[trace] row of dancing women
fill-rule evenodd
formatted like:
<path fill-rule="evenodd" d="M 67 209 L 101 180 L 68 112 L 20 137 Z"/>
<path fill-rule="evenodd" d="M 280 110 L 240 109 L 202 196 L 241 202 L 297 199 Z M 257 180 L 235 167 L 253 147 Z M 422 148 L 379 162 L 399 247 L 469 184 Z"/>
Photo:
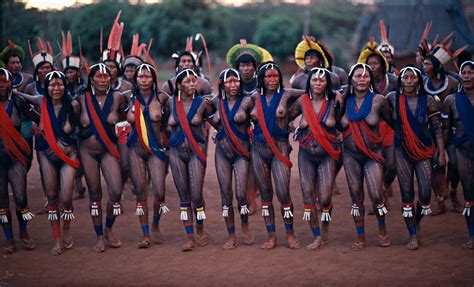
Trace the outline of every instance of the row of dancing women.
<path fill-rule="evenodd" d="M 351 212 L 358 236 L 352 246 L 352 250 L 362 250 L 365 244 L 364 225 L 365 212 L 363 183 L 366 183 L 371 204 L 376 214 L 379 230 L 379 244 L 385 247 L 390 245 L 385 222 L 386 209 L 382 192 L 383 172 L 382 139 L 377 131 L 380 121 L 384 121 L 395 130 L 396 169 L 401 191 L 403 216 L 410 236 L 408 249 L 417 249 L 419 245 L 417 235 L 422 217 L 430 213 L 430 188 L 432 161 L 442 166 L 446 164 L 443 135 L 455 126 L 457 162 L 466 200 L 465 215 L 470 233 L 468 244 L 472 243 L 472 221 L 470 211 L 472 191 L 472 150 L 468 118 L 473 115 L 466 108 L 471 104 L 474 93 L 474 62 L 464 62 L 460 70 L 463 85 L 457 93 L 447 97 L 441 106 L 424 90 L 422 72 L 414 66 L 408 66 L 400 71 L 397 90 L 384 97 L 376 92 L 371 68 L 363 63 L 356 64 L 350 69 L 348 92 L 343 96 L 332 89 L 331 74 L 326 68 L 314 68 L 309 71 L 306 90 L 284 89 L 281 69 L 274 62 L 263 62 L 257 72 L 257 92 L 250 96 L 243 94 L 241 76 L 237 70 L 230 68 L 221 72 L 218 81 L 219 94 L 212 98 L 196 95 L 198 76 L 193 69 L 183 69 L 176 74 L 174 95 L 169 95 L 157 89 L 156 69 L 146 62 L 137 67 L 136 82 L 127 102 L 124 94 L 110 90 L 110 70 L 105 64 L 99 63 L 91 67 L 86 91 L 75 100 L 70 101 L 66 92 L 66 77 L 62 72 L 52 71 L 45 75 L 45 95 L 33 96 L 21 93 L 23 99 L 40 107 L 40 131 L 36 136 L 36 147 L 43 185 L 48 201 L 48 215 L 56 242 L 51 254 L 58 254 L 74 245 L 68 228 L 73 217 L 72 188 L 76 170 L 82 163 L 90 197 L 90 211 L 98 240 L 93 249 L 97 252 L 104 252 L 107 241 L 114 248 L 122 243 L 111 230 L 116 216 L 121 214 L 120 201 L 121 184 L 119 154 L 114 130 L 121 110 L 126 110 L 126 117 L 132 128 L 127 140 L 128 162 L 137 202 L 135 213 L 139 218 L 144 235 L 137 247 L 148 247 L 151 241 L 148 223 L 147 185 L 149 176 L 155 196 L 153 207 L 153 226 L 157 232 L 159 217 L 168 210 L 164 203 L 164 184 L 168 163 L 180 198 L 180 218 L 183 222 L 187 237 L 182 251 L 192 250 L 197 246 L 207 245 L 210 236 L 204 231 L 205 204 L 202 194 L 203 182 L 207 159 L 206 152 L 205 121 L 217 130 L 215 159 L 217 175 L 222 197 L 222 213 L 230 236 L 222 248 L 231 249 L 236 247 L 234 211 L 239 213 L 246 246 L 254 242 L 249 227 L 246 188 L 249 170 L 253 171 L 261 196 L 261 208 L 269 238 L 259 247 L 266 250 L 276 248 L 274 190 L 279 201 L 289 249 L 298 249 L 300 245 L 293 232 L 293 205 L 289 191 L 290 169 L 289 123 L 302 114 L 295 137 L 299 143 L 298 167 L 304 204 L 304 218 L 309 224 L 315 240 L 305 248 L 309 250 L 319 249 L 326 243 L 332 207 L 331 198 L 338 160 L 342 157 L 352 202 Z M 2 166 L 15 194 L 19 178 L 26 180 L 26 155 L 29 148 L 17 130 L 22 108 L 18 107 L 11 92 L 11 73 L 1 68 L 3 133 Z M 106 208 L 105 238 L 103 232 L 100 180 L 100 169 L 110 190 Z M 11 212 L 3 207 L 2 223 L 7 239 L 6 251 L 14 251 L 15 245 L 11 238 Z M 17 213 L 20 221 L 30 219 L 31 213 L 20 207 Z M 414 174 L 418 182 L 418 201 L 416 205 L 413 183 Z M 237 208 L 233 207 L 232 177 L 234 177 Z M 255 126 L 251 142 L 248 132 L 252 122 Z M 22 237 L 26 247 L 30 247 L 31 238 Z M 63 219 L 63 237 L 61 237 L 60 220 Z M 79 147 L 75 137 L 79 126 Z M 338 140 L 338 131 L 343 136 L 342 144 Z M 319 203 L 321 211 L 319 215 L 316 207 Z"/>
<path fill-rule="evenodd" d="M 64 35 L 59 69 L 50 45 L 39 38 L 37 53 L 30 47 L 30 55 L 35 67 L 34 77 L 20 71 L 25 52 L 11 41 L 1 54 L 6 69 L 0 68 L 0 122 L 0 219 L 6 239 L 4 254 L 16 251 L 12 223 L 12 213 L 16 213 L 21 241 L 26 249 L 35 249 L 35 243 L 27 231 L 27 222 L 34 217 L 28 208 L 26 182 L 32 158 L 33 136 L 54 242 L 51 254 L 58 255 L 74 246 L 70 225 L 75 216 L 73 210 L 73 192 L 78 179 L 84 176 L 89 194 L 89 209 L 97 239 L 92 251 L 104 252 L 107 246 L 118 248 L 122 243 L 113 230 L 116 217 L 122 213 L 121 200 L 125 182 L 131 179 L 142 236 L 137 248 L 148 248 L 153 240 L 161 243 L 160 218 L 169 210 L 165 203 L 165 179 L 169 168 L 181 203 L 179 213 L 187 238 L 181 249 L 187 251 L 209 244 L 209 236 L 204 229 L 205 207 L 203 188 L 209 137 L 215 141 L 215 163 L 222 201 L 222 213 L 229 236 L 222 248 L 228 250 L 238 247 L 234 218 L 239 215 L 245 245 L 253 244 L 254 239 L 249 227 L 249 213 L 255 206 L 255 192 L 250 192 L 253 181 L 260 193 L 261 211 L 269 238 L 259 247 L 265 250 L 276 248 L 274 193 L 277 198 L 286 233 L 287 246 L 292 249 L 301 248 L 293 229 L 294 208 L 289 189 L 291 162 L 290 132 L 299 144 L 298 157 L 299 179 L 303 196 L 303 219 L 308 222 L 314 238 L 306 249 L 317 250 L 327 243 L 332 211 L 332 194 L 336 174 L 344 167 L 352 204 L 348 209 L 354 220 L 357 235 L 352 250 L 363 250 L 365 246 L 364 215 L 364 182 L 367 189 L 373 213 L 377 216 L 379 244 L 385 247 L 391 244 L 385 225 L 386 203 L 391 183 L 398 177 L 402 201 L 401 214 L 406 224 L 409 236 L 407 249 L 419 249 L 420 221 L 431 212 L 431 187 L 438 201 L 437 213 L 443 212 L 443 200 L 446 195 L 446 167 L 452 190 L 460 180 L 465 200 L 462 212 L 468 226 L 468 240 L 462 247 L 473 249 L 474 223 L 471 209 L 474 199 L 473 165 L 474 161 L 473 141 L 474 62 L 464 62 L 457 73 L 449 73 L 444 67 L 463 50 L 449 51 L 446 38 L 435 45 L 427 45 L 427 27 L 423 33 L 418 54 L 419 66 L 410 65 L 398 71 L 393 62 L 393 48 L 383 36 L 380 44 L 370 40 L 347 75 L 344 70 L 334 65 L 334 59 L 328 48 L 308 35 L 295 48 L 295 60 L 300 68 L 290 80 L 291 88 L 285 88 L 281 70 L 267 50 L 242 40 L 228 51 L 226 59 L 230 68 L 219 73 L 216 96 L 212 94 L 211 80 L 203 76 L 201 57 L 192 48 L 192 39 L 187 40 L 186 49 L 173 55 L 177 74 L 158 88 L 156 64 L 135 35 L 130 54 L 125 58 L 120 49 L 120 25 L 117 17 L 112 27 L 107 48 L 101 52 L 101 61 L 90 67 L 83 56 L 73 56 L 71 34 Z M 107 183 L 108 200 L 102 200 L 101 175 Z M 11 188 L 16 208 L 10 211 L 8 184 Z M 83 67 L 89 76 L 86 83 L 79 78 Z M 149 204 L 148 191 L 150 181 L 154 204 Z M 415 196 L 414 176 L 418 183 L 418 200 Z M 210 136 L 210 127 L 215 128 L 217 134 Z"/>

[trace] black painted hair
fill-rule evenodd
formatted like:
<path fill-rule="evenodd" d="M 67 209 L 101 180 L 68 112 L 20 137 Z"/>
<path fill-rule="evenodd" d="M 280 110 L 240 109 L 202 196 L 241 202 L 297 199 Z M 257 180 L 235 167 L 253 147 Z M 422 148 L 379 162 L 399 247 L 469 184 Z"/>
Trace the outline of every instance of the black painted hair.
<path fill-rule="evenodd" d="M 279 81 L 280 89 L 284 88 L 283 80 L 283 76 L 280 67 L 272 61 L 268 61 L 259 65 L 258 69 L 257 78 L 257 89 L 262 90 L 264 94 L 266 90 L 264 84 L 264 79 L 266 71 L 270 69 L 274 69 L 278 72 L 279 76 Z"/>

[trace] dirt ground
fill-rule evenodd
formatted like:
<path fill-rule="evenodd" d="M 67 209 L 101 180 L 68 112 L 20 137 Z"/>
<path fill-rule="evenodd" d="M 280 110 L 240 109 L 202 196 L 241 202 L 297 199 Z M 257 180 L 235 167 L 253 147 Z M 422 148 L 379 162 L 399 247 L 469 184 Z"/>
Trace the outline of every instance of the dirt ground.
<path fill-rule="evenodd" d="M 227 235 L 225 224 L 221 218 L 220 199 L 214 164 L 214 144 L 209 145 L 209 158 L 204 190 L 204 194 L 207 205 L 205 226 L 212 239 L 209 245 L 188 253 L 182 253 L 180 247 L 185 241 L 184 228 L 179 219 L 179 201 L 170 173 L 166 179 L 167 194 L 166 200 L 171 212 L 163 215 L 161 223 L 165 243 L 143 250 L 136 249 L 135 244 L 142 236 L 138 220 L 134 213 L 135 198 L 129 191 L 122 196 L 125 214 L 118 218 L 115 225 L 115 231 L 121 238 L 123 246 L 117 249 L 108 248 L 105 253 L 97 254 L 92 251 L 95 235 L 88 211 L 88 199 L 75 200 L 75 218 L 71 228 L 76 247 L 55 258 L 49 254 L 53 241 L 46 215 L 37 215 L 29 225 L 30 233 L 37 243 L 37 248 L 33 251 L 23 250 L 17 237 L 18 250 L 14 255 L 0 256 L 0 286 L 21 286 L 152 285 L 215 285 L 219 284 L 242 285 L 388 285 L 474 286 L 474 262 L 473 251 L 462 250 L 461 245 L 468 237 L 462 215 L 452 212 L 437 217 L 429 216 L 423 220 L 424 232 L 423 244 L 418 251 L 408 251 L 405 246 L 408 237 L 399 207 L 400 198 L 397 180 L 394 185 L 394 197 L 390 199 L 394 207 L 388 215 L 386 222 L 392 245 L 386 249 L 378 246 L 376 217 L 366 216 L 367 248 L 360 252 L 351 251 L 350 246 L 355 236 L 355 229 L 350 213 L 350 201 L 345 176 L 342 171 L 336 179 L 342 194 L 333 196 L 334 208 L 330 230 L 330 243 L 320 250 L 311 252 L 305 250 L 304 246 L 313 240 L 307 223 L 302 221 L 303 207 L 297 168 L 297 145 L 290 156 L 295 165 L 292 171 L 291 192 L 295 206 L 295 232 L 303 247 L 299 250 L 291 250 L 287 248 L 281 217 L 277 217 L 277 234 L 279 241 L 276 249 L 269 251 L 261 251 L 258 246 L 266 240 L 266 233 L 262 217 L 258 213 L 250 218 L 251 228 L 255 236 L 254 246 L 244 246 L 240 227 L 237 231 L 241 245 L 233 251 L 221 250 Z M 37 163 L 34 158 L 34 165 L 29 174 L 28 183 L 30 209 L 39 210 L 44 202 Z M 15 223 L 15 234 L 19 231 Z"/>

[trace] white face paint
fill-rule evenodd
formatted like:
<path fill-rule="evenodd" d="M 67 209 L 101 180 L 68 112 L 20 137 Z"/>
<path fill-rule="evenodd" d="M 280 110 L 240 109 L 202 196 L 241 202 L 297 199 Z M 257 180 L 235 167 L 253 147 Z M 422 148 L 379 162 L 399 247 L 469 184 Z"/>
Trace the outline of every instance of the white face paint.
<path fill-rule="evenodd" d="M 3 68 L 0 68 L 1 73 L 5 74 L 7 82 L 8 81 L 12 80 L 10 78 L 10 72 L 7 70 Z"/>
<path fill-rule="evenodd" d="M 141 65 L 137 67 L 137 75 L 140 75 L 142 72 L 144 68 L 148 70 L 149 72 L 153 74 L 154 72 L 156 75 L 154 67 L 148 64 L 144 63 L 142 64 Z"/>
<path fill-rule="evenodd" d="M 412 72 L 416 75 L 422 74 L 421 73 L 421 72 L 418 68 L 412 67 L 407 67 L 403 68 L 400 72 L 401 77 L 403 77 L 405 74 L 407 70 L 413 71 Z"/>
<path fill-rule="evenodd" d="M 109 72 L 110 72 L 109 68 L 104 64 L 102 63 L 98 63 L 90 67 L 91 70 L 95 68 L 95 67 L 99 67 L 99 73 L 104 74 L 108 73 Z"/>
<path fill-rule="evenodd" d="M 178 78 L 184 73 L 186 73 L 186 78 L 190 76 L 191 74 L 195 76 L 196 78 L 198 77 L 196 73 L 194 73 L 196 72 L 190 69 L 186 69 L 182 71 L 177 74 L 176 78 Z"/>
<path fill-rule="evenodd" d="M 467 64 L 469 64 L 474 65 L 474 61 L 466 61 L 462 63 L 459 70 L 459 75 L 461 75 L 461 71 L 462 71 L 464 66 Z"/>
<path fill-rule="evenodd" d="M 316 67 L 318 68 L 315 68 L 311 69 L 311 73 L 312 71 L 316 71 L 313 75 L 312 77 L 318 78 L 322 78 L 325 77 L 326 73 L 330 73 L 328 72 L 330 71 L 324 68 Z"/>
<path fill-rule="evenodd" d="M 60 78 L 65 78 L 65 76 L 62 72 L 58 71 L 51 71 L 53 72 L 49 72 L 45 77 L 48 81 L 52 81 L 51 80 L 55 75 Z"/>
<path fill-rule="evenodd" d="M 363 70 L 362 76 L 364 76 L 368 68 L 369 70 L 370 68 L 370 66 L 364 63 L 357 63 L 353 65 L 350 69 L 349 75 L 352 75 L 354 70 L 359 67 L 362 66 Z"/>
<path fill-rule="evenodd" d="M 230 68 L 225 70 L 220 73 L 219 78 L 223 75 L 223 79 L 224 83 L 226 81 L 228 76 L 227 76 L 230 71 L 233 71 L 237 76 L 237 78 L 240 82 L 240 75 L 237 70 L 233 69 L 234 68 Z"/>
<path fill-rule="evenodd" d="M 272 63 L 268 63 L 264 65 L 259 69 L 269 70 L 270 69 L 276 69 L 276 65 Z"/>

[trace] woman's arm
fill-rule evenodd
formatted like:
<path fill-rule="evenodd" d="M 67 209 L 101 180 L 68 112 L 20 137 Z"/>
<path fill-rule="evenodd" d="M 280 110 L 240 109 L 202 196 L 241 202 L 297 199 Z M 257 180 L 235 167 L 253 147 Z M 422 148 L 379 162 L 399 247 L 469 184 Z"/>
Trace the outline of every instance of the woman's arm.
<path fill-rule="evenodd" d="M 40 106 L 43 98 L 43 95 L 32 95 L 20 92 L 16 89 L 11 90 L 18 96 L 21 97 L 30 103 L 36 106 Z"/>

